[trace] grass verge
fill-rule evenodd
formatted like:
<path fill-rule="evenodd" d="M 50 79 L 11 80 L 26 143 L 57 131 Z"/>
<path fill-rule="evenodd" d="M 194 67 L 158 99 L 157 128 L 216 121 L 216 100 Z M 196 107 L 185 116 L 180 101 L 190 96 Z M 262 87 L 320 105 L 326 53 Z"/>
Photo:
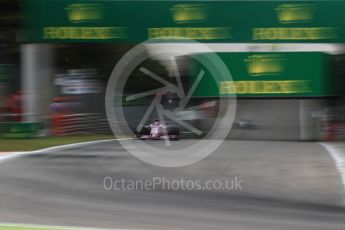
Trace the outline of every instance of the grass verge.
<path fill-rule="evenodd" d="M 31 151 L 61 145 L 71 144 L 75 143 L 93 141 L 99 140 L 114 139 L 113 135 L 79 135 L 74 136 L 70 136 L 52 137 L 44 137 L 28 139 L 6 139 L 0 138 L 0 152 L 15 151 Z"/>
<path fill-rule="evenodd" d="M 4 225 L 0 225 L 0 230 L 68 230 L 68 228 L 56 228 L 40 227 L 33 227 L 27 226 L 29 227 L 21 226 L 14 226 L 8 225 L 10 226 Z"/>

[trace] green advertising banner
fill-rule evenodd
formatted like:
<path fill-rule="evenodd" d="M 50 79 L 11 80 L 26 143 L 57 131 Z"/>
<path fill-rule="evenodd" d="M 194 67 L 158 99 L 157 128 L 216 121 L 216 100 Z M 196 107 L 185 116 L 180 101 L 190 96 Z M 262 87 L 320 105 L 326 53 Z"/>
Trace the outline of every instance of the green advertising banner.
<path fill-rule="evenodd" d="M 39 131 L 44 127 L 41 123 L 34 123 L 14 122 L 3 122 L 1 123 L 0 124 L 0 137 L 7 138 L 19 138 L 17 139 L 26 138 L 31 138 L 37 136 Z"/>
<path fill-rule="evenodd" d="M 344 12 L 345 2 L 305 1 L 307 2 L 275 1 L 189 1 L 184 2 L 176 1 L 146 1 L 76 0 L 24 0 L 23 7 L 25 17 L 23 22 L 24 32 L 23 42 L 136 42 L 163 37 L 168 38 L 179 38 L 183 37 L 205 42 L 331 42 L 345 42 L 345 16 Z"/>
<path fill-rule="evenodd" d="M 191 82 L 194 82 L 197 73 L 202 69 L 206 72 L 194 93 L 194 96 L 208 97 L 234 95 L 235 93 L 239 97 L 301 97 L 337 95 L 338 91 L 335 84 L 331 86 L 327 78 L 331 76 L 329 72 L 329 56 L 321 53 L 292 53 L 218 53 L 219 56 L 227 66 L 232 76 L 233 80 L 218 80 L 218 76 L 212 76 L 207 70 L 207 66 L 202 66 L 199 62 L 193 61 L 191 76 Z M 206 56 L 209 54 L 197 54 Z"/>

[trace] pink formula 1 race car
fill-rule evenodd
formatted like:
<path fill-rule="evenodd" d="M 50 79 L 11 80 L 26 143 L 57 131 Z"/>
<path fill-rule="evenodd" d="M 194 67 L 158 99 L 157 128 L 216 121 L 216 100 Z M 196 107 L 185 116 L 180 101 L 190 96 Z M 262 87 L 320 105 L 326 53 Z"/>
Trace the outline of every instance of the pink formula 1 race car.
<path fill-rule="evenodd" d="M 139 134 L 139 138 L 142 140 L 148 140 L 146 139 L 155 140 L 163 140 L 167 138 L 170 140 L 178 140 L 180 136 L 179 128 L 177 125 L 169 123 L 168 122 L 163 125 L 158 119 L 155 119 L 152 124 L 143 127 Z"/>

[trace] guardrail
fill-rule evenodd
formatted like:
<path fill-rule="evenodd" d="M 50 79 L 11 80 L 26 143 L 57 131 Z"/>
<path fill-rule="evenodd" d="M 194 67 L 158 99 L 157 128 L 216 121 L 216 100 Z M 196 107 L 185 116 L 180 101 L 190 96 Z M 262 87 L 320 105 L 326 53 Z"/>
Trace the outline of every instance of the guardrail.
<path fill-rule="evenodd" d="M 70 135 L 79 134 L 112 134 L 105 114 L 99 113 L 86 113 L 64 114 L 56 114 L 49 116 L 42 116 L 45 117 L 42 122 L 22 122 L 28 119 L 21 119 L 32 115 L 19 114 L 11 113 L 6 113 L 0 114 L 0 136 L 4 137 L 13 138 L 27 138 L 37 136 L 55 135 L 58 136 Z M 34 126 L 31 124 L 35 124 Z"/>
<path fill-rule="evenodd" d="M 108 121 L 105 114 L 97 113 L 78 113 L 76 114 L 61 114 L 53 115 L 51 120 L 50 131 L 51 129 L 51 134 L 56 135 L 69 135 L 85 133 L 89 133 L 110 134 L 111 132 L 109 126 Z"/>

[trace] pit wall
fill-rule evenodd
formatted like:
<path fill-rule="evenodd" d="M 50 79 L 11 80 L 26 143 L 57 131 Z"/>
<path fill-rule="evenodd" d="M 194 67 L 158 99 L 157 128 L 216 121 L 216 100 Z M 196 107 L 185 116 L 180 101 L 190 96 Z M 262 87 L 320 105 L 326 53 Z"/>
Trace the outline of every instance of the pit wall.
<path fill-rule="evenodd" d="M 234 124 L 228 136 L 229 139 L 248 140 L 279 140 L 294 141 L 298 140 L 303 141 L 313 141 L 323 139 L 324 134 L 324 130 L 322 122 L 322 115 L 326 105 L 326 101 L 322 99 L 237 99 L 237 109 Z"/>

